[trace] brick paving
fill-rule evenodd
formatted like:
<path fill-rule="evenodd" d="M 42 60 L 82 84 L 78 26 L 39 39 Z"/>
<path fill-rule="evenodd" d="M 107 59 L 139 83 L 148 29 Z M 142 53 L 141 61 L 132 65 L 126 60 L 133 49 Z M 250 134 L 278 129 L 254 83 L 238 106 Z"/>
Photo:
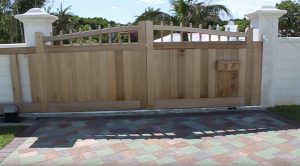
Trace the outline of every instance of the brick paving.
<path fill-rule="evenodd" d="M 224 113 L 166 117 L 122 118 L 61 119 L 56 119 L 41 120 L 36 130 L 28 137 L 11 153 L 3 161 L 0 165 L 127 165 L 205 165 L 209 166 L 220 165 L 240 165 L 242 166 L 261 165 L 265 166 L 274 165 L 282 166 L 287 165 L 300 165 L 300 129 L 293 124 L 264 112 L 252 112 L 250 113 Z"/>

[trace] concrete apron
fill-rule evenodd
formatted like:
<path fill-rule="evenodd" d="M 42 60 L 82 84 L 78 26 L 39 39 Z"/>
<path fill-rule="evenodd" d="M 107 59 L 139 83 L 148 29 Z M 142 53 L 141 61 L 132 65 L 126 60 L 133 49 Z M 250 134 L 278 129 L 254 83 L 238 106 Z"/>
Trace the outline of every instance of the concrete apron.
<path fill-rule="evenodd" d="M 167 109 L 145 110 L 135 110 L 113 111 L 107 111 L 85 112 L 64 112 L 42 113 L 22 113 L 19 115 L 23 118 L 70 118 L 91 117 L 110 117 L 131 116 L 144 116 L 165 115 L 174 115 L 187 114 L 204 113 L 208 113 L 229 112 L 239 112 L 244 111 L 242 112 L 251 111 L 261 111 L 266 110 L 258 106 L 245 106 L 241 107 L 235 107 L 229 108 L 225 107 L 219 108 L 201 108 L 179 109 Z"/>

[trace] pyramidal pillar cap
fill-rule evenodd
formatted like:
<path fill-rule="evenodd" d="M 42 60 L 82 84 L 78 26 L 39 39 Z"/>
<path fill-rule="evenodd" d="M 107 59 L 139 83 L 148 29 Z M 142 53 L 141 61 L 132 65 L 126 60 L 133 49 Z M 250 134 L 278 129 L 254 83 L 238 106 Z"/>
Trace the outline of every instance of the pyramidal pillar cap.
<path fill-rule="evenodd" d="M 29 10 L 26 13 L 22 14 L 15 15 L 15 18 L 19 20 L 24 23 L 28 23 L 33 22 L 31 23 L 38 22 L 43 22 L 52 23 L 59 19 L 58 18 L 57 16 L 51 15 L 44 11 L 43 9 L 39 8 L 33 8 Z"/>
<path fill-rule="evenodd" d="M 280 10 L 275 7 L 272 5 L 263 5 L 261 6 L 256 9 L 245 14 L 246 17 L 251 19 L 256 17 L 265 16 L 270 16 L 279 18 L 280 17 L 287 13 L 287 11 L 285 10 Z"/>

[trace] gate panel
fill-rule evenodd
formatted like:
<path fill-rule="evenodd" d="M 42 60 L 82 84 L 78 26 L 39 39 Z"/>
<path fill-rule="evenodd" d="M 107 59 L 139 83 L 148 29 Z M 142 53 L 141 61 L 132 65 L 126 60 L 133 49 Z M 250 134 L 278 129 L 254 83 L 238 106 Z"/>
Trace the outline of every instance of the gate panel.
<path fill-rule="evenodd" d="M 238 106 L 245 105 L 244 101 L 245 91 L 245 78 L 246 48 L 220 49 L 196 49 L 185 49 L 155 50 L 153 56 L 154 56 L 155 70 L 155 94 L 156 108 L 172 108 L 198 107 L 204 106 L 208 107 L 223 106 Z M 259 68 L 254 67 L 255 69 L 254 75 L 255 81 L 259 81 L 257 76 L 260 75 Z M 259 89 L 260 85 L 256 83 L 253 90 L 259 96 Z M 254 66 L 259 66 L 259 63 L 254 62 Z M 173 102 L 174 107 L 171 106 Z M 258 60 L 256 57 L 254 60 Z"/>
<path fill-rule="evenodd" d="M 66 51 L 62 53 L 46 53 L 48 70 L 47 77 L 48 86 L 47 89 L 47 97 L 49 105 L 49 111 L 54 112 L 57 110 L 68 111 L 99 110 L 132 109 L 136 109 L 140 108 L 140 92 L 141 90 L 137 84 L 141 84 L 139 77 L 141 72 L 140 67 L 140 56 L 138 51 L 104 51 L 82 52 Z M 36 63 L 32 63 L 37 60 L 38 56 L 29 56 L 30 61 L 29 65 L 30 69 L 32 85 L 39 80 L 37 78 L 39 74 L 38 72 L 34 72 Z M 33 102 L 40 103 L 40 92 L 37 85 L 32 87 L 32 95 L 35 96 Z"/>
<path fill-rule="evenodd" d="M 60 112 L 114 110 L 134 109 L 211 107 L 230 107 L 248 105 L 260 105 L 262 42 L 252 42 L 252 28 L 245 32 L 227 32 L 216 30 L 187 27 L 155 25 L 151 21 L 140 22 L 137 26 L 131 26 L 101 29 L 55 36 L 43 36 L 38 32 L 36 36 L 37 47 L 27 52 L 28 54 L 32 98 L 33 104 L 20 104 L 21 111 L 34 112 L 41 110 L 45 112 Z M 159 42 L 154 42 L 154 34 L 169 34 L 171 41 L 165 41 L 162 37 Z M 179 42 L 173 35 L 174 31 L 181 36 Z M 183 41 L 183 35 L 189 36 L 189 41 Z M 109 37 L 105 44 L 102 40 L 102 37 Z M 131 39 L 131 34 L 135 34 L 135 39 Z M 154 33 L 154 31 L 162 31 L 159 33 Z M 193 40 L 199 37 L 198 41 Z M 124 39 L 124 34 L 128 37 Z M 49 41 L 52 45 L 48 46 Z"/>

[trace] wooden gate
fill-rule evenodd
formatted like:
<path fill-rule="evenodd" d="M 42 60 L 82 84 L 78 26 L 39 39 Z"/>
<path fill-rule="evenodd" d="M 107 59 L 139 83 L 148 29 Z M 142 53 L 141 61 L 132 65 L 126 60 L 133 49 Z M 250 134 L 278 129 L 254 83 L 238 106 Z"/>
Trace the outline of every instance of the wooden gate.
<path fill-rule="evenodd" d="M 0 53 L 4 52 L 8 54 L 28 54 L 31 89 L 33 103 L 26 104 L 20 99 L 19 106 L 23 112 L 61 112 L 115 110 L 166 108 L 220 107 L 228 107 L 250 105 L 259 105 L 260 97 L 262 42 L 252 42 L 253 31 L 250 27 L 246 32 L 228 32 L 217 30 L 167 25 L 154 25 L 149 21 L 144 21 L 135 26 L 118 27 L 93 30 L 53 36 L 44 36 L 40 33 L 36 33 L 36 48 L 0 50 Z M 175 40 L 176 34 L 180 34 L 180 41 Z M 189 41 L 182 41 L 185 36 L 189 36 Z M 164 35 L 169 35 L 170 40 L 166 41 Z M 154 41 L 161 33 L 162 38 Z M 199 39 L 193 41 L 197 34 Z M 17 87 L 15 91 L 21 91 Z"/>

